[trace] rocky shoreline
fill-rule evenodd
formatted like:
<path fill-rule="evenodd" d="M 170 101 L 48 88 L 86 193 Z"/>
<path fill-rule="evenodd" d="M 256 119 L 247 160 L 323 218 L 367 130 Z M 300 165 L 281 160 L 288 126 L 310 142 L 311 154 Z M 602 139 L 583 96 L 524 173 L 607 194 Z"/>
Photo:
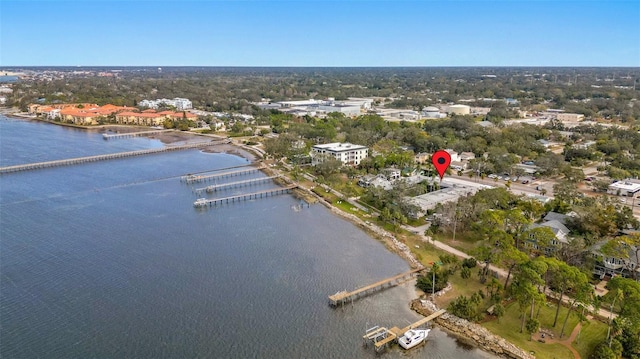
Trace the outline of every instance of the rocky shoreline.
<path fill-rule="evenodd" d="M 450 333 L 475 346 L 486 351 L 511 359 L 535 359 L 534 355 L 531 354 L 502 338 L 495 335 L 485 328 L 479 325 L 453 315 L 449 313 L 445 313 L 434 320 L 436 323 Z M 422 315 L 427 316 L 437 311 L 437 306 L 431 301 L 417 299 L 411 302 L 411 309 Z"/>

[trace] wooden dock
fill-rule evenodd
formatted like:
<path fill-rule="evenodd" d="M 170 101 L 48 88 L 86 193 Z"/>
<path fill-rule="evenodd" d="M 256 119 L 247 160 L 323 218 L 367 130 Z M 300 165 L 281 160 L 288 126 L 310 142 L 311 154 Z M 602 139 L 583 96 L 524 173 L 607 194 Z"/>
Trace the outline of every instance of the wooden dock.
<path fill-rule="evenodd" d="M 247 186 L 260 183 L 268 182 L 281 176 L 270 176 L 268 177 L 264 177 L 251 179 L 240 181 L 225 183 L 223 184 L 213 185 L 202 188 L 195 189 L 194 192 L 198 195 L 205 191 L 208 193 L 212 193 L 221 189 L 226 188 L 243 186 Z"/>
<path fill-rule="evenodd" d="M 408 280 L 413 277 L 413 275 L 425 269 L 426 268 L 417 268 L 377 282 L 357 289 L 353 291 L 341 291 L 329 296 L 329 304 L 335 307 L 351 301 L 352 302 L 359 297 L 363 297 L 386 288 L 392 287 L 400 284 Z"/>
<path fill-rule="evenodd" d="M 55 167 L 71 165 L 108 160 L 122 158 L 160 153 L 174 151 L 198 148 L 212 145 L 216 143 L 208 141 L 206 142 L 201 142 L 176 146 L 170 146 L 159 148 L 116 153 L 67 159 L 18 165 L 2 167 L 0 167 L 0 174 L 39 169 Z"/>
<path fill-rule="evenodd" d="M 181 182 L 185 182 L 187 184 L 198 183 L 216 180 L 216 179 L 235 176 L 238 176 L 255 172 L 260 171 L 266 167 L 262 166 L 260 167 L 253 167 L 249 169 L 232 171 L 226 172 L 207 175 L 198 175 L 194 174 L 183 176 L 181 178 Z"/>
<path fill-rule="evenodd" d="M 364 343 L 373 342 L 375 350 L 378 352 L 382 350 L 395 341 L 409 330 L 417 328 L 429 322 L 445 313 L 446 309 L 442 309 L 434 313 L 413 323 L 408 326 L 403 328 L 393 327 L 389 329 L 377 326 L 369 329 L 367 331 L 363 337 Z"/>
<path fill-rule="evenodd" d="M 281 194 L 290 193 L 291 190 L 298 187 L 297 185 L 289 185 L 289 186 L 249 193 L 221 198 L 210 199 L 202 198 L 199 199 L 194 202 L 194 207 L 198 208 L 202 208 L 214 206 L 220 204 L 231 203 L 239 201 L 254 199 L 278 195 Z"/>
<path fill-rule="evenodd" d="M 150 135 L 173 131 L 175 130 L 169 129 L 165 129 L 161 130 L 157 130 L 145 131 L 125 133 L 108 134 L 106 133 L 103 134 L 103 139 L 108 140 L 110 139 L 127 138 L 137 137 Z"/>

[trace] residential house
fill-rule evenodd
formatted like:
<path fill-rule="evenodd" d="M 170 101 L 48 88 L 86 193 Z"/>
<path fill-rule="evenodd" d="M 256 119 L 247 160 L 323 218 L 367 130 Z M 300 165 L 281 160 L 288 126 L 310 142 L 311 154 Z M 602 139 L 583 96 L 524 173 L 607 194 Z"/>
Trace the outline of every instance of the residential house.
<path fill-rule="evenodd" d="M 602 279 L 606 276 L 612 277 L 616 275 L 620 275 L 626 277 L 631 277 L 640 281 L 640 267 L 638 261 L 638 257 L 640 253 L 640 248 L 633 246 L 628 246 L 628 255 L 624 258 L 619 257 L 602 253 L 601 249 L 603 245 L 607 243 L 607 240 L 596 243 L 591 249 L 592 255 L 597 259 L 592 273 Z"/>
<path fill-rule="evenodd" d="M 382 170 L 381 171 L 381 172 L 387 180 L 392 181 L 393 181 L 397 180 L 401 178 L 401 172 L 399 169 L 391 168 L 387 168 Z"/>
<path fill-rule="evenodd" d="M 390 181 L 381 175 L 376 176 L 372 175 L 365 175 L 358 180 L 358 185 L 365 188 L 370 187 L 377 187 L 382 188 L 385 190 L 391 190 L 393 187 Z"/>
<path fill-rule="evenodd" d="M 576 149 L 587 149 L 591 147 L 596 145 L 596 141 L 584 141 L 586 142 L 582 142 L 574 144 L 572 147 Z"/>
<path fill-rule="evenodd" d="M 461 158 L 459 154 L 459 153 L 452 149 L 445 149 L 445 150 L 451 157 L 451 162 L 461 162 Z"/>
<path fill-rule="evenodd" d="M 542 220 L 542 222 L 531 225 L 528 229 L 529 233 L 528 244 L 529 247 L 534 249 L 543 251 L 546 255 L 550 255 L 562 246 L 568 244 L 568 236 L 570 231 L 565 225 L 569 215 L 553 212 L 549 212 Z M 536 231 L 530 231 L 536 228 L 549 228 L 555 237 L 547 247 L 541 247 L 538 242 Z"/>

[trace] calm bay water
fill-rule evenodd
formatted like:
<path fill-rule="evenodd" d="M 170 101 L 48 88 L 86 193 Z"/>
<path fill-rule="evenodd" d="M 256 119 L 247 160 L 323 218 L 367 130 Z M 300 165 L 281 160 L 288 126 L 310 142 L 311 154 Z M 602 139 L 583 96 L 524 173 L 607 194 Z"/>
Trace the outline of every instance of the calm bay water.
<path fill-rule="evenodd" d="M 420 318 L 407 307 L 415 292 L 410 284 L 387 290 L 335 310 L 327 306 L 327 296 L 339 290 L 355 288 L 407 270 L 409 265 L 360 230 L 317 204 L 297 212 L 291 208 L 300 202 L 288 195 L 243 202 L 213 209 L 195 210 L 193 188 L 207 186 L 180 184 L 179 175 L 246 164 L 246 160 L 232 155 L 207 153 L 191 150 L 10 174 L 0 176 L 0 357 L 9 358 L 375 358 L 374 350 L 362 346 L 361 338 L 366 328 L 374 325 L 403 326 Z M 156 147 L 163 145 L 157 141 L 141 138 L 104 141 L 98 133 L 0 117 L 0 166 Z M 462 345 L 436 328 L 425 346 L 407 353 L 394 348 L 383 357 L 446 358 L 494 358 L 490 355 Z M 224 191 L 217 196 L 275 187 L 274 183 Z M 264 176 L 258 172 L 241 179 Z"/>

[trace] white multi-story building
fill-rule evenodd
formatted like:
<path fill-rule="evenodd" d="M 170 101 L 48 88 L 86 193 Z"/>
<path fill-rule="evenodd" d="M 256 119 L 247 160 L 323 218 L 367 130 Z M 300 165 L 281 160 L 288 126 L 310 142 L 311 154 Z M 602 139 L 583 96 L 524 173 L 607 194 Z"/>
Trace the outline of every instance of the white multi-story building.
<path fill-rule="evenodd" d="M 626 180 L 624 181 L 620 181 L 610 184 L 607 193 L 620 196 L 625 196 L 634 197 L 640 190 L 640 183 L 630 180 Z"/>
<path fill-rule="evenodd" d="M 189 99 L 183 98 L 173 98 L 175 99 L 170 99 L 144 100 L 140 101 L 139 106 L 147 107 L 157 109 L 161 103 L 162 104 L 173 106 L 180 111 L 190 109 L 192 108 L 192 103 Z"/>
<path fill-rule="evenodd" d="M 316 145 L 312 147 L 311 158 L 312 156 L 312 165 L 316 165 L 323 162 L 329 156 L 338 160 L 345 164 L 359 165 L 362 160 L 368 156 L 368 147 L 360 145 L 356 145 L 349 143 L 331 143 L 327 144 Z"/>

